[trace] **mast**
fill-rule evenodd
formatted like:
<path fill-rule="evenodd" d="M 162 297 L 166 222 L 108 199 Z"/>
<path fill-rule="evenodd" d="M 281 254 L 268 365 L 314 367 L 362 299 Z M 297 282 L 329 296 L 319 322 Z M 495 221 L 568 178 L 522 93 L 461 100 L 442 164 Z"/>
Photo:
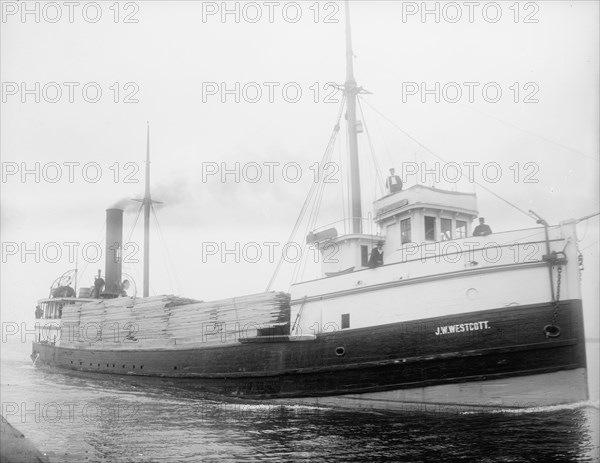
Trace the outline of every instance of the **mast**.
<path fill-rule="evenodd" d="M 143 199 L 135 199 L 133 200 L 141 203 L 140 208 L 138 211 L 138 218 L 142 208 L 144 211 L 144 247 L 143 270 L 143 297 L 149 297 L 149 273 L 150 261 L 149 256 L 150 234 L 150 214 L 154 203 L 163 204 L 159 201 L 153 200 L 150 193 L 150 129 L 149 122 L 147 122 L 147 145 L 146 160 L 145 183 L 145 191 Z"/>
<path fill-rule="evenodd" d="M 362 233 L 362 222 L 361 199 L 357 136 L 356 123 L 356 103 L 357 95 L 360 91 L 355 80 L 353 69 L 353 59 L 350 18 L 349 5 L 349 1 L 345 0 L 346 12 L 346 81 L 343 89 L 347 99 L 347 111 L 346 116 L 348 125 L 350 165 L 350 189 L 352 233 Z"/>
<path fill-rule="evenodd" d="M 143 280 L 143 297 L 149 297 L 149 246 L 150 236 L 149 232 L 150 212 L 152 205 L 152 200 L 150 194 L 150 136 L 149 121 L 147 124 L 147 144 L 145 182 L 145 193 L 142 202 L 144 209 L 144 257 Z"/>

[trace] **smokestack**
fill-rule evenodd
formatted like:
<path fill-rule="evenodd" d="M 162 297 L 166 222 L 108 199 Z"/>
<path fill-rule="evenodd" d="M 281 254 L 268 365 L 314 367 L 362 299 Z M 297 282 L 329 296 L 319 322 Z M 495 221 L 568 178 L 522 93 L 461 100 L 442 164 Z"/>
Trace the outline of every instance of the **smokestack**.
<path fill-rule="evenodd" d="M 106 210 L 106 246 L 105 269 L 105 289 L 104 291 L 105 297 L 118 297 L 121 292 L 122 266 L 122 250 L 123 228 L 123 209 L 112 208 Z"/>

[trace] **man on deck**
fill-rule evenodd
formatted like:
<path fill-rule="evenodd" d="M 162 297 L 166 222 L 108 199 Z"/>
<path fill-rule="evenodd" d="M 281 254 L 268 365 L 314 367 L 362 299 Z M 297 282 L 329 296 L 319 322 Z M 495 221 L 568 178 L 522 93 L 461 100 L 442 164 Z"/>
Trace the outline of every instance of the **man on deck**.
<path fill-rule="evenodd" d="M 384 242 L 380 240 L 376 243 L 376 247 L 372 250 L 370 258 L 368 264 L 370 268 L 375 268 L 383 265 L 383 251 L 382 247 Z"/>
<path fill-rule="evenodd" d="M 479 219 L 479 225 L 476 226 L 473 232 L 473 236 L 486 236 L 492 233 L 492 231 L 488 224 L 484 224 L 485 220 L 482 216 Z"/>
<path fill-rule="evenodd" d="M 101 276 L 101 270 L 98 270 L 98 274 L 95 278 L 94 285 L 92 292 L 91 297 L 96 298 L 100 298 L 100 297 L 105 285 L 105 281 Z"/>

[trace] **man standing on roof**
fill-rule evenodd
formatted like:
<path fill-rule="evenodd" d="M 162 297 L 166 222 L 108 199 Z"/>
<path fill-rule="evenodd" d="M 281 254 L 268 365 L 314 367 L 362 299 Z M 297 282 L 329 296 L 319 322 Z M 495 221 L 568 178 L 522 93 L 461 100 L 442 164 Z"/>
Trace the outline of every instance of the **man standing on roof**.
<path fill-rule="evenodd" d="M 492 233 L 492 231 L 488 224 L 484 224 L 485 220 L 482 216 L 479 219 L 479 225 L 476 226 L 473 232 L 473 236 L 486 236 Z"/>
<path fill-rule="evenodd" d="M 390 194 L 397 192 L 402 190 L 403 186 L 403 184 L 399 176 L 395 175 L 395 170 L 394 168 L 390 168 L 390 175 L 386 180 L 386 187 Z"/>

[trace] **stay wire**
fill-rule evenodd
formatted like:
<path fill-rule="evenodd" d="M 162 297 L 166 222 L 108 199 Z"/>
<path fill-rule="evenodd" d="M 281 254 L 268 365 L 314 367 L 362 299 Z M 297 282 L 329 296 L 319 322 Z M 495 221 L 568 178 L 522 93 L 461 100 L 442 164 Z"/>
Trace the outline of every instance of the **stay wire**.
<path fill-rule="evenodd" d="M 313 182 L 309 190 L 309 192 L 305 200 L 292 231 L 287 242 L 291 242 L 296 234 L 302 220 L 303 219 L 311 199 L 313 197 L 317 183 Z M 339 130 L 339 125 L 343 112 L 343 108 L 345 104 L 345 97 L 341 103 L 336 122 L 328 144 L 322 158 L 322 162 L 326 157 L 331 144 L 332 144 L 336 137 Z M 274 272 L 266 288 L 266 292 L 270 291 L 272 285 L 279 272 L 283 259 L 283 252 L 279 259 Z"/>
<path fill-rule="evenodd" d="M 577 150 L 542 136 L 526 129 L 522 128 L 504 120 L 486 113 L 473 107 L 469 106 L 459 103 L 461 107 L 468 109 L 495 120 L 513 128 L 523 132 L 529 135 L 542 140 L 548 143 L 553 144 L 559 147 L 567 150 L 579 155 L 595 161 L 600 162 L 600 158 L 596 158 Z"/>
<path fill-rule="evenodd" d="M 378 114 L 391 124 L 394 127 L 427 152 L 444 163 L 445 164 L 449 163 L 431 150 L 405 131 L 374 107 L 365 100 L 365 103 Z M 472 182 L 485 190 L 494 196 L 520 212 L 526 216 L 531 219 L 532 217 L 530 213 L 525 211 L 506 199 L 502 197 L 484 185 L 478 182 L 474 179 L 472 179 Z M 465 174 L 461 172 L 461 177 L 465 177 Z"/>
<path fill-rule="evenodd" d="M 338 130 L 335 131 L 326 149 L 326 153 L 323 164 L 320 167 L 317 180 L 318 184 L 314 201 L 313 201 L 311 213 L 304 232 L 305 237 L 310 231 L 314 230 L 322 202 L 325 186 L 325 168 L 331 160 L 337 138 Z M 308 261 L 308 244 L 304 247 L 307 251 L 301 258 L 300 262 L 296 266 L 293 273 L 292 280 L 293 282 L 297 282 L 299 278 L 302 278 Z"/>
<path fill-rule="evenodd" d="M 363 110 L 361 103 L 362 98 L 359 97 L 357 100 L 362 119 L 370 150 L 371 157 L 373 161 L 375 169 L 376 175 L 377 183 L 379 187 L 379 194 L 382 195 L 385 191 L 383 181 L 383 175 L 375 154 L 375 152 L 370 133 Z"/>
<path fill-rule="evenodd" d="M 161 244 L 161 248 L 163 251 L 163 257 L 168 265 L 167 266 L 167 272 L 169 276 L 169 280 L 172 290 L 175 290 L 175 286 L 180 295 L 182 292 L 182 288 L 172 261 L 170 253 L 168 248 L 167 243 L 161 228 L 156 211 L 152 204 L 151 208 L 158 232 Z M 175 284 L 176 285 L 172 284 L 174 279 Z"/>
<path fill-rule="evenodd" d="M 82 288 L 81 282 L 86 271 L 91 261 L 84 258 L 85 263 L 80 273 L 79 269 L 77 269 L 77 286 Z M 98 233 L 96 241 L 93 243 L 97 243 L 101 248 L 104 241 L 103 237 L 106 229 L 106 222 L 104 222 L 99 233 Z"/>
<path fill-rule="evenodd" d="M 337 131 L 335 137 L 331 142 L 327 149 L 327 155 L 324 163 L 319 170 L 319 175 L 318 179 L 319 185 L 317 189 L 317 192 L 313 206 L 311 215 L 307 224 L 304 235 L 306 236 L 310 231 L 314 230 L 322 202 L 325 186 L 325 168 L 331 160 L 337 138 Z M 308 249 L 309 245 L 304 246 L 307 250 L 307 252 L 302 256 L 301 261 L 297 267 L 298 269 L 292 280 L 294 282 L 298 281 L 298 277 L 303 278 L 306 267 L 308 261 Z"/>

